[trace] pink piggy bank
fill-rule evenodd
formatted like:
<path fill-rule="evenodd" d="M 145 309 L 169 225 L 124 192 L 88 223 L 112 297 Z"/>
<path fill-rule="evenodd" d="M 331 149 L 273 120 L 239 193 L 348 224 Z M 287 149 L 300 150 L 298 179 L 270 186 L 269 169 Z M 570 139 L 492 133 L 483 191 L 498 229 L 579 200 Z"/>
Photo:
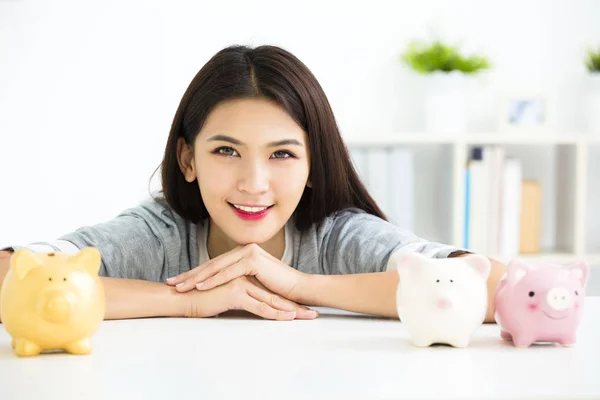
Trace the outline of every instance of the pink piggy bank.
<path fill-rule="evenodd" d="M 589 274 L 589 266 L 583 262 L 566 266 L 546 263 L 535 266 L 529 265 L 520 260 L 515 260 L 508 265 L 507 273 L 499 283 L 495 293 L 495 319 L 501 328 L 501 337 L 506 340 L 512 340 L 516 347 L 527 347 L 536 342 L 556 342 L 566 346 L 573 345 L 576 341 L 576 333 L 582 317 L 585 292 Z"/>

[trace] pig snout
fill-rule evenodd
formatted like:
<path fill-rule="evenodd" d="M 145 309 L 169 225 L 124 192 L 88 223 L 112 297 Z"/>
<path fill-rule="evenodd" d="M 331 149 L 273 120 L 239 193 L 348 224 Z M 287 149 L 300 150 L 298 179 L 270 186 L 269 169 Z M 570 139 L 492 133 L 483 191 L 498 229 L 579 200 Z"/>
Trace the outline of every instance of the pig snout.
<path fill-rule="evenodd" d="M 71 316 L 75 300 L 74 296 L 71 292 L 55 290 L 46 293 L 41 297 L 38 306 L 38 310 L 42 318 L 50 322 L 57 323 L 65 323 Z"/>
<path fill-rule="evenodd" d="M 436 301 L 436 307 L 440 309 L 448 309 L 452 307 L 452 303 L 448 298 L 444 297 L 440 298 Z"/>
<path fill-rule="evenodd" d="M 571 307 L 572 301 L 571 291 L 566 288 L 562 287 L 557 287 L 549 290 L 546 297 L 546 301 L 549 306 L 553 309 L 557 311 L 562 311 Z"/>

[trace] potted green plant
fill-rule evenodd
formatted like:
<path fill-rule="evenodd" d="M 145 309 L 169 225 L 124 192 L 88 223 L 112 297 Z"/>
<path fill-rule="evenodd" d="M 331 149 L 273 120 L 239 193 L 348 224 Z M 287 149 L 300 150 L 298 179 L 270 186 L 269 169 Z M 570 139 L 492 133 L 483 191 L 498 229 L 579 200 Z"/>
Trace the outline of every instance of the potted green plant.
<path fill-rule="evenodd" d="M 449 44 L 439 40 L 427 41 L 413 41 L 409 43 L 405 51 L 401 54 L 401 58 L 413 71 L 426 78 L 425 111 L 425 131 L 433 133 L 458 134 L 464 133 L 467 128 L 467 116 L 466 107 L 468 83 L 476 74 L 491 68 L 491 64 L 487 56 L 475 55 L 467 56 L 461 52 L 458 46 Z"/>
<path fill-rule="evenodd" d="M 584 60 L 585 66 L 588 73 L 588 80 L 589 84 L 587 85 L 588 95 L 588 131 L 595 133 L 600 134 L 600 45 L 597 50 L 588 46 Z"/>

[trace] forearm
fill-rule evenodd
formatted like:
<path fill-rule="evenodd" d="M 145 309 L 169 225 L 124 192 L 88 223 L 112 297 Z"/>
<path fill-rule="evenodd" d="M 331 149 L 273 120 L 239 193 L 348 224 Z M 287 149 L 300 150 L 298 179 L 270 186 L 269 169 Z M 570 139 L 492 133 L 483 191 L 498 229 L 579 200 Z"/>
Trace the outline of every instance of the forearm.
<path fill-rule="evenodd" d="M 505 265 L 494 259 L 490 259 L 491 263 L 491 271 L 487 281 L 488 297 L 488 306 L 485 321 L 487 323 L 491 323 L 495 322 L 495 316 L 494 318 L 495 308 L 494 300 L 495 296 L 495 292 L 499 282 L 506 272 L 507 269 Z"/>
<path fill-rule="evenodd" d="M 340 275 L 307 275 L 304 288 L 300 289 L 298 302 L 311 306 L 329 307 L 354 312 L 394 318 L 398 317 L 396 306 L 396 289 L 400 278 L 395 270 L 386 272 Z"/>
<path fill-rule="evenodd" d="M 186 296 L 175 291 L 175 288 L 161 283 L 138 280 L 101 277 L 103 285 L 106 299 L 105 320 L 153 317 L 176 317 L 183 316 L 183 306 L 182 302 Z"/>
<path fill-rule="evenodd" d="M 389 272 L 342 275 L 307 275 L 304 283 L 299 293 L 297 301 L 310 306 L 330 307 L 355 312 L 394 318 L 398 318 L 396 306 L 396 292 L 400 277 L 396 271 L 387 271 Z M 490 259 L 492 268 L 487 282 L 488 306 L 484 323 L 494 322 L 494 298 L 496 287 L 507 269 L 504 265 L 496 260 Z"/>
<path fill-rule="evenodd" d="M 159 317 L 182 316 L 184 309 L 182 302 L 185 295 L 176 292 L 173 287 L 160 283 L 138 280 L 111 278 L 101 277 L 106 299 L 105 319 L 123 319 L 153 317 Z M 10 252 L 0 252 L 0 286 L 10 266 Z"/>

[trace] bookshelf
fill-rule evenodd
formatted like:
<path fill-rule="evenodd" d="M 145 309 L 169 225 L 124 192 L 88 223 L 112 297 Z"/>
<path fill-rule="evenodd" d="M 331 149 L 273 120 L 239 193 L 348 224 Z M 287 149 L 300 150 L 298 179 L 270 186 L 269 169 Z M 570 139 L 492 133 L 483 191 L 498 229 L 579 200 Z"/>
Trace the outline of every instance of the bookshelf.
<path fill-rule="evenodd" d="M 465 166 L 471 150 L 475 146 L 495 145 L 505 148 L 506 152 L 524 161 L 524 175 L 528 171 L 543 170 L 543 166 L 536 166 L 533 155 L 543 148 L 551 148 L 553 153 L 552 173 L 551 192 L 544 192 L 544 196 L 552 198 L 552 210 L 546 210 L 543 222 L 553 227 L 552 246 L 545 248 L 538 254 L 520 254 L 518 257 L 535 262 L 544 261 L 567 263 L 582 260 L 600 268 L 600 250 L 590 252 L 589 239 L 590 224 L 600 225 L 600 220 L 588 220 L 588 187 L 596 182 L 600 182 L 600 178 L 590 172 L 590 149 L 600 150 L 600 136 L 594 136 L 576 132 L 562 134 L 529 134 L 474 133 L 461 136 L 434 135 L 423 133 L 410 133 L 355 135 L 345 136 L 344 140 L 350 149 L 413 147 L 443 147 L 449 158 L 449 170 L 444 172 L 450 181 L 447 203 L 451 214 L 449 220 L 450 228 L 444 237 L 446 242 L 459 247 L 463 247 L 465 230 Z M 511 261 L 495 254 L 487 254 L 504 262 Z M 415 203 L 421 201 L 416 194 Z"/>

